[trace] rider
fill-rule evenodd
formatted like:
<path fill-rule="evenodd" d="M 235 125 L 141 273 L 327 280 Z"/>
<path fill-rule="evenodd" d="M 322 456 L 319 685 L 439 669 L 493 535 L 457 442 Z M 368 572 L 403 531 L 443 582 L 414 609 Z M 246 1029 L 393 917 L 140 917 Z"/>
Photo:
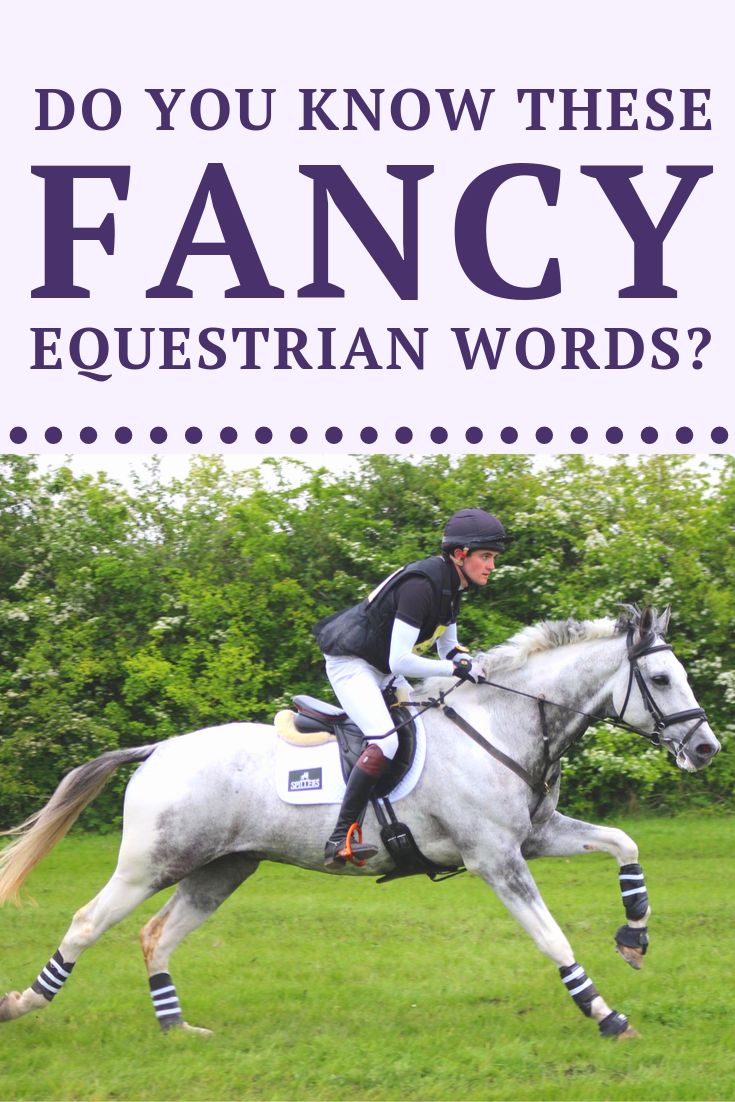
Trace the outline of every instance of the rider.
<path fill-rule="evenodd" d="M 363 732 L 367 743 L 350 775 L 335 828 L 325 847 L 325 866 L 330 869 L 344 864 L 347 857 L 346 838 L 350 826 L 360 818 L 375 786 L 398 748 L 398 734 L 384 735 L 395 726 L 381 693 L 390 680 L 406 686 L 405 677 L 454 676 L 476 683 L 482 676 L 481 668 L 458 642 L 456 625 L 461 593 L 471 585 L 485 586 L 495 565 L 496 554 L 505 548 L 507 537 L 500 520 L 481 509 L 471 508 L 456 512 L 445 525 L 440 554 L 414 562 L 392 573 L 361 603 L 325 618 L 313 630 L 325 658 L 327 676 L 342 707 Z M 352 843 L 352 855 L 363 860 L 376 856 L 377 847 L 367 843 Z M 414 650 L 436 642 L 439 660 L 420 657 Z"/>

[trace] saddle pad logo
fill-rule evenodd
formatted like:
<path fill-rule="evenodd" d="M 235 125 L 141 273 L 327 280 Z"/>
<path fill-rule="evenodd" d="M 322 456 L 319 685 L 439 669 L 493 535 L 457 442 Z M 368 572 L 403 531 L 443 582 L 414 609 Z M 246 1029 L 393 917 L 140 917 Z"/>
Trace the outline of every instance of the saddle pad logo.
<path fill-rule="evenodd" d="M 319 767 L 303 770 L 289 771 L 288 792 L 298 792 L 306 790 L 322 790 L 322 769 Z"/>

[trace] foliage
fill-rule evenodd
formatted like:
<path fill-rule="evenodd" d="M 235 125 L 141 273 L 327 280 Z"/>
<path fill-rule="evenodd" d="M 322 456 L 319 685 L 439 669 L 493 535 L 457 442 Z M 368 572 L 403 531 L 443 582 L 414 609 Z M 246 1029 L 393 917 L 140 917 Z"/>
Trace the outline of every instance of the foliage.
<path fill-rule="evenodd" d="M 357 460 L 352 470 L 337 475 L 290 460 L 265 460 L 258 469 L 233 473 L 219 457 L 195 459 L 184 479 L 165 482 L 155 461 L 126 487 L 103 476 L 75 476 L 68 467 L 43 472 L 31 457 L 0 458 L 0 825 L 10 825 L 42 804 L 66 770 L 112 747 L 135 745 L 232 719 L 267 719 L 297 690 L 323 695 L 326 681 L 310 626 L 323 615 L 356 601 L 397 565 L 436 550 L 445 518 L 469 503 L 498 512 L 515 538 L 490 588 L 465 601 L 461 637 L 468 646 L 487 648 L 526 623 L 551 618 L 615 615 L 618 603 L 631 600 L 675 607 L 672 637 L 696 692 L 726 746 L 717 764 L 700 776 L 681 776 L 664 756 L 602 728 L 569 758 L 563 790 L 564 810 L 587 814 L 614 806 L 731 805 L 735 776 L 732 711 L 735 700 L 735 643 L 729 630 L 735 616 L 735 464 L 728 456 L 703 463 L 673 455 L 604 463 L 564 455 L 545 465 L 523 456 L 441 456 L 419 461 L 383 455 Z M 87 822 L 96 827 L 116 821 L 122 777 L 95 804 Z"/>

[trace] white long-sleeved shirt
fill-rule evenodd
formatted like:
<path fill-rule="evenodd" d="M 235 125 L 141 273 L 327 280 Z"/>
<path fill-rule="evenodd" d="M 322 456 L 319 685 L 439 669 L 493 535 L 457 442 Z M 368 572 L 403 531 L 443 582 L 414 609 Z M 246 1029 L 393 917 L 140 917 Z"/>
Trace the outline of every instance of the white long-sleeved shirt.
<path fill-rule="evenodd" d="M 453 671 L 453 662 L 444 656 L 457 645 L 457 636 L 456 623 L 451 623 L 437 641 L 437 649 L 441 657 L 437 660 L 417 655 L 413 651 L 419 636 L 419 628 L 396 618 L 393 625 L 389 655 L 389 664 L 391 672 L 405 677 L 420 678 L 432 676 L 450 676 Z"/>

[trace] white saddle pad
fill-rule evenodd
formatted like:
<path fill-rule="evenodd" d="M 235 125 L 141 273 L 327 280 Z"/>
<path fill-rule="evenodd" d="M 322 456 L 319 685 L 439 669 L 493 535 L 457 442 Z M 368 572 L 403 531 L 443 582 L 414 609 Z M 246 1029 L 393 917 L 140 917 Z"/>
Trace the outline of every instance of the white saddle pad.
<path fill-rule="evenodd" d="M 277 737 L 276 762 L 276 789 L 281 801 L 292 804 L 340 804 L 345 793 L 345 784 L 342 775 L 337 742 L 330 742 L 315 746 L 297 746 Z M 426 736 L 421 720 L 416 719 L 416 752 L 411 767 L 395 789 L 389 794 L 391 803 L 409 794 L 415 786 L 423 769 L 426 753 Z"/>

